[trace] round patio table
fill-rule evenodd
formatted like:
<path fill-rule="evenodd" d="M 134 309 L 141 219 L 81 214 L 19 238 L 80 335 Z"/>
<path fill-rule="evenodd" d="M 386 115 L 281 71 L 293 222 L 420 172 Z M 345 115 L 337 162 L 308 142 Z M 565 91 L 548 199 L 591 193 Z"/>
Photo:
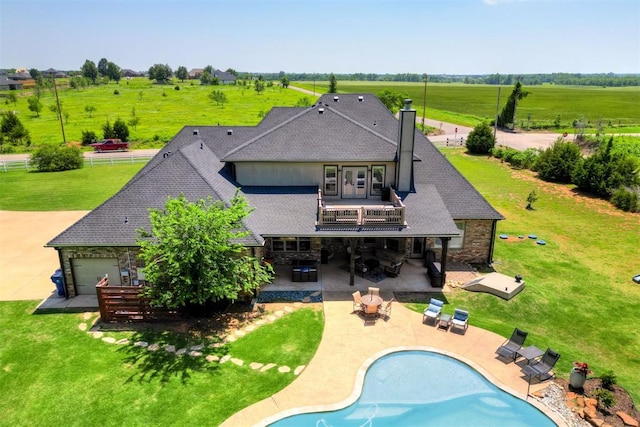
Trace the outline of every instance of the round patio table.
<path fill-rule="evenodd" d="M 379 296 L 371 294 L 364 295 L 366 296 L 361 297 L 361 303 L 365 308 L 365 313 L 369 312 L 368 311 L 367 308 L 374 306 L 376 307 L 376 311 L 377 313 L 377 308 L 383 303 L 383 299 Z"/>

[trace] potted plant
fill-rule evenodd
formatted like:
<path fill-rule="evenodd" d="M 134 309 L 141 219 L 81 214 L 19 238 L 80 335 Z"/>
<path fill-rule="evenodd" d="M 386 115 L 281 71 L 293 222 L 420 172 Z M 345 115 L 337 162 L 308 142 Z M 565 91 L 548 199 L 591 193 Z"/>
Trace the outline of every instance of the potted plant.
<path fill-rule="evenodd" d="M 579 389 L 583 388 L 585 382 L 588 374 L 591 374 L 592 372 L 589 368 L 588 364 L 583 362 L 573 362 L 573 367 L 569 377 L 570 386 L 575 389 Z"/>

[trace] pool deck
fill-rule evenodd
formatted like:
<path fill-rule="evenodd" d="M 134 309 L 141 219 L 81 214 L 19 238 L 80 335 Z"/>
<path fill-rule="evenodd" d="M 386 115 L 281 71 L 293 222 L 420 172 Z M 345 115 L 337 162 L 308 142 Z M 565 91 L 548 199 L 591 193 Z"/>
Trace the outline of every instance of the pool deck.
<path fill-rule="evenodd" d="M 401 303 L 394 303 L 389 320 L 380 319 L 374 324 L 365 324 L 359 316 L 352 313 L 352 299 L 349 291 L 323 291 L 323 306 L 325 321 L 323 334 L 318 350 L 303 372 L 288 386 L 272 396 L 246 408 L 226 420 L 221 426 L 263 426 L 274 421 L 281 412 L 288 411 L 288 416 L 297 413 L 296 408 L 313 407 L 317 411 L 334 409 L 354 401 L 360 392 L 365 367 L 371 363 L 372 359 L 391 349 L 432 349 L 455 357 L 467 363 L 480 372 L 498 386 L 524 400 L 527 394 L 528 378 L 521 373 L 522 361 L 506 363 L 495 355 L 495 350 L 506 340 L 502 336 L 470 325 L 464 334 L 455 330 L 440 330 L 431 324 L 422 324 L 423 315 L 405 308 Z M 559 425 L 566 425 L 560 418 L 530 397 L 529 402 L 541 409 Z M 534 380 L 531 385 L 531 393 L 546 387 L 547 382 L 538 383 Z M 394 295 L 382 291 L 381 295 L 386 301 Z"/>

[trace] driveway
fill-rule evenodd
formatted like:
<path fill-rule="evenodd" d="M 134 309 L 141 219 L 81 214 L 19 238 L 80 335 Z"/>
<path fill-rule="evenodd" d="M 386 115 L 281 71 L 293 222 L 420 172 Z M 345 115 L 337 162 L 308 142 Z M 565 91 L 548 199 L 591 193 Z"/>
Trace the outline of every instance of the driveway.
<path fill-rule="evenodd" d="M 56 293 L 55 285 L 51 282 L 50 277 L 59 266 L 57 252 L 52 248 L 44 248 L 45 244 L 75 222 L 85 215 L 88 211 L 28 212 L 0 211 L 0 280 L 0 301 L 19 300 L 42 300 Z"/>

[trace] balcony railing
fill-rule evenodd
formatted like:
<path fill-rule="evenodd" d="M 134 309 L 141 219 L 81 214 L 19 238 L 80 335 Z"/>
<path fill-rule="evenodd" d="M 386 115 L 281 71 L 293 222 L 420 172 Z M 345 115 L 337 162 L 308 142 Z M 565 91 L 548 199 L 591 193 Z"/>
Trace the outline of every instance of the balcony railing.
<path fill-rule="evenodd" d="M 382 202 L 378 205 L 356 205 L 328 204 L 323 200 L 321 190 L 318 188 L 318 201 L 317 224 L 319 226 L 335 225 L 346 226 L 406 226 L 405 217 L 405 206 L 392 188 L 390 192 L 390 201 L 386 202 Z M 356 202 L 356 198 L 352 201 Z"/>

